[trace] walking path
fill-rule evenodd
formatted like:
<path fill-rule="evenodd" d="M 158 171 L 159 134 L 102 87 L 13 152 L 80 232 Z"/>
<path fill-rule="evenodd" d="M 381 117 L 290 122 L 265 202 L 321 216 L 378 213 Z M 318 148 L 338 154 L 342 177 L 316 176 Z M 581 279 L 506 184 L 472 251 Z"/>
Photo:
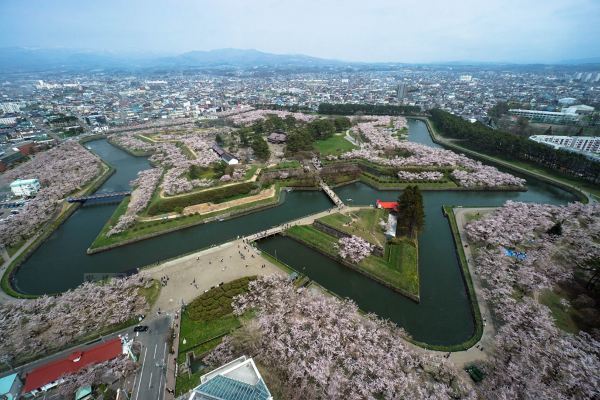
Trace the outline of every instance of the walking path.
<path fill-rule="evenodd" d="M 483 298 L 481 280 L 477 274 L 475 269 L 473 257 L 464 228 L 468 221 L 468 215 L 478 214 L 482 216 L 492 212 L 497 208 L 488 207 L 483 208 L 454 208 L 454 212 L 461 241 L 467 261 L 468 267 L 476 294 L 481 315 L 484 322 L 483 333 L 481 339 L 476 345 L 465 351 L 451 353 L 449 360 L 462 367 L 475 361 L 487 359 L 488 351 L 493 348 L 495 331 L 492 321 L 491 313 L 487 303 Z"/>
<path fill-rule="evenodd" d="M 335 192 L 321 179 L 319 177 L 319 184 L 320 186 L 323 190 L 334 203 L 337 207 L 343 207 L 344 205 L 343 201 L 339 198 Z"/>

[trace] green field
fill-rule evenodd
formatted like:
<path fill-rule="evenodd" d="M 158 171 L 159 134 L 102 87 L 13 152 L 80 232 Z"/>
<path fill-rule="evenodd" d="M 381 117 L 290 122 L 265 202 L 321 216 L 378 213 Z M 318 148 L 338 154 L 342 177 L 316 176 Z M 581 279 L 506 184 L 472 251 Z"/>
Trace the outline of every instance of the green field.
<path fill-rule="evenodd" d="M 384 257 L 371 255 L 362 260 L 355 268 L 368 276 L 385 282 L 402 293 L 419 297 L 418 250 L 414 242 L 407 240 L 398 240 L 386 244 Z M 286 232 L 287 235 L 314 248 L 335 259 L 340 259 L 336 248 L 338 239 L 308 225 L 290 227 Z"/>
<path fill-rule="evenodd" d="M 344 134 L 337 134 L 325 140 L 319 140 L 314 142 L 314 149 L 319 152 L 322 156 L 333 155 L 337 156 L 344 153 L 352 150 L 357 147 L 344 138 Z"/>
<path fill-rule="evenodd" d="M 387 221 L 387 212 L 382 209 L 365 209 L 346 214 L 338 213 L 331 214 L 321 218 L 318 221 L 335 228 L 343 232 L 361 237 L 370 242 L 381 246 L 385 245 L 386 239 L 384 231 L 378 224 L 382 219 Z"/>

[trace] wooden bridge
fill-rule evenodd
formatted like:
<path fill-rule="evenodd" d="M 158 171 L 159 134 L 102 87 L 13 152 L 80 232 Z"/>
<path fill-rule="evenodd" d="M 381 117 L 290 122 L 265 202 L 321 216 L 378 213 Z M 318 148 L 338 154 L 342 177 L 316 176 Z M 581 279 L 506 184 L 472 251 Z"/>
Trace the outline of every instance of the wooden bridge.
<path fill-rule="evenodd" d="M 100 203 L 104 203 L 121 201 L 125 197 L 131 195 L 131 191 L 125 191 L 121 192 L 96 193 L 92 195 L 79 197 L 71 197 L 67 198 L 67 202 L 72 203 L 77 203 L 75 202 L 84 203 L 89 202 Z"/>

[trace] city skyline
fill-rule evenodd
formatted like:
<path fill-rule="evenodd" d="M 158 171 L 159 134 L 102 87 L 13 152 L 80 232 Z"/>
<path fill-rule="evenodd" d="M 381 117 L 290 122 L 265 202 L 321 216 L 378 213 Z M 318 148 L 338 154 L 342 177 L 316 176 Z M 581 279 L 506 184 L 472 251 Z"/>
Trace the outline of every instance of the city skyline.
<path fill-rule="evenodd" d="M 81 4 L 68 0 L 49 3 L 35 1 L 26 3 L 8 0 L 0 4 L 0 47 L 16 47 L 87 49 L 96 52 L 127 54 L 175 55 L 187 52 L 227 48 L 254 49 L 275 54 L 303 54 L 315 57 L 353 62 L 385 62 L 428 63 L 462 61 L 471 62 L 553 63 L 569 60 L 590 59 L 600 56 L 600 44 L 594 39 L 600 36 L 600 4 L 589 0 L 530 2 L 523 4 L 515 1 L 465 2 L 450 5 L 436 0 L 423 3 L 377 1 L 366 4 L 356 1 L 345 2 L 343 7 L 331 2 L 289 2 L 285 4 L 269 1 L 255 2 L 251 5 L 238 0 L 221 3 L 181 1 L 176 6 L 157 0 L 148 2 L 132 1 L 117 5 L 114 1 Z"/>

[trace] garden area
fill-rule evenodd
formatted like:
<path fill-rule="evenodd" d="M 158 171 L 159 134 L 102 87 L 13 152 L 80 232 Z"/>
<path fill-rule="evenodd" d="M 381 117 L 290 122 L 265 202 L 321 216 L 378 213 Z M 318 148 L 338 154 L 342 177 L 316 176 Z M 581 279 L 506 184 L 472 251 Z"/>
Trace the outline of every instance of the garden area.
<path fill-rule="evenodd" d="M 196 359 L 200 359 L 205 354 L 217 346 L 221 341 L 223 337 L 240 327 L 243 322 L 233 314 L 231 305 L 233 297 L 248 292 L 248 283 L 257 278 L 253 276 L 241 278 L 212 288 L 192 301 L 185 309 L 182 314 L 179 338 L 179 345 L 178 364 L 185 363 L 187 352 L 193 352 Z M 182 372 L 177 376 L 176 385 L 176 395 L 181 395 L 198 385 L 200 376 L 206 372 L 202 366 L 192 366 L 192 370 L 188 372 Z"/>

